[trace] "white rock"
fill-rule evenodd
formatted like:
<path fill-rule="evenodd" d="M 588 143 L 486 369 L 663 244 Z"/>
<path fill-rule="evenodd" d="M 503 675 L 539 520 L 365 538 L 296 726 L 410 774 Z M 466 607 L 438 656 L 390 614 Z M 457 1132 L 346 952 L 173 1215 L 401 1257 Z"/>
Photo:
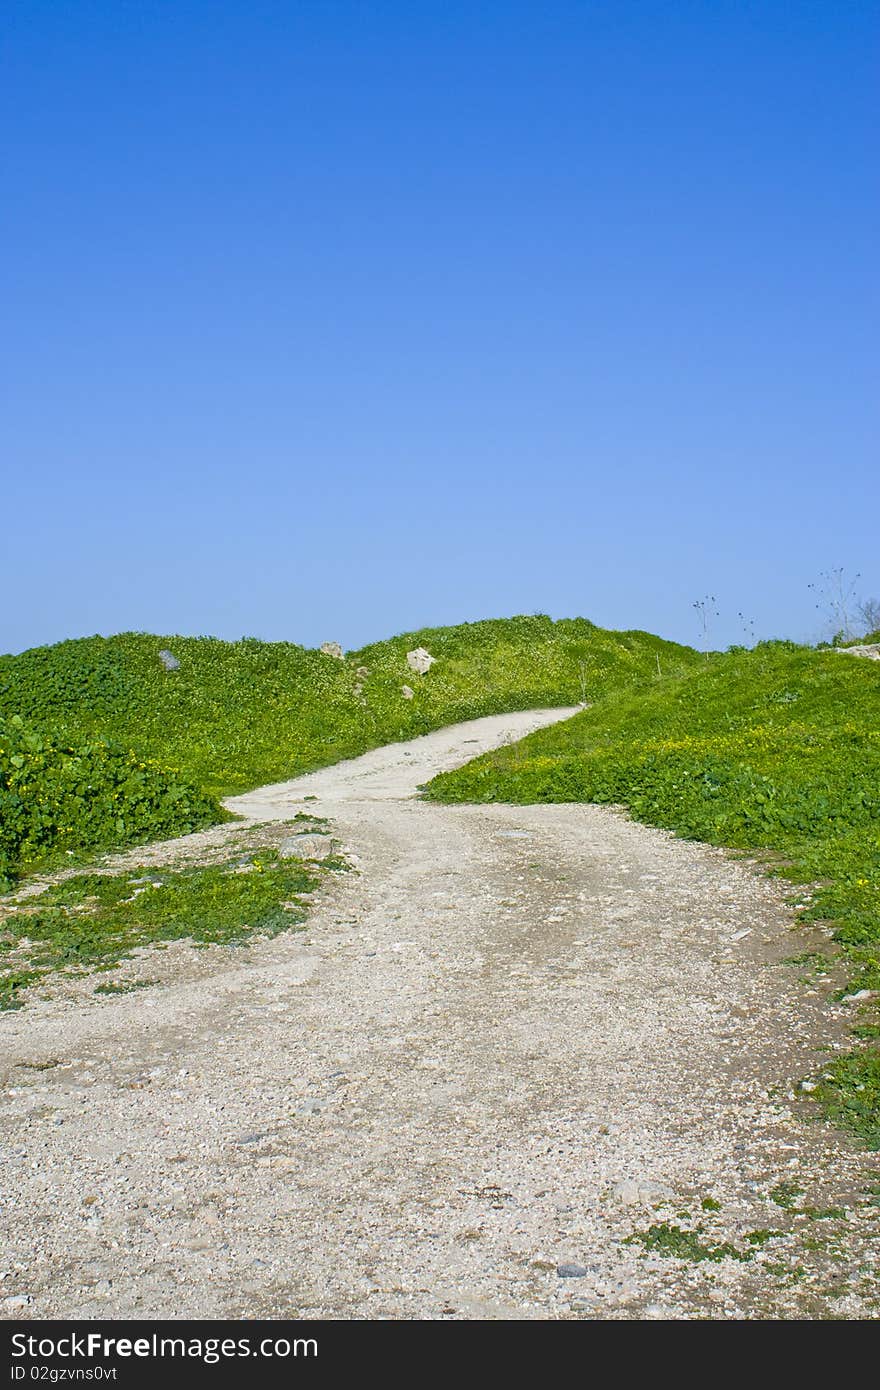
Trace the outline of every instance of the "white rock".
<path fill-rule="evenodd" d="M 852 656 L 861 657 L 873 660 L 880 660 L 880 644 L 862 644 L 855 646 L 839 648 L 833 649 L 842 654 L 847 654 Z"/>
<path fill-rule="evenodd" d="M 409 668 L 414 672 L 421 675 L 425 674 L 435 662 L 436 658 L 432 657 L 425 648 L 420 647 L 407 653 L 406 658 Z"/>
<path fill-rule="evenodd" d="M 344 655 L 343 650 L 340 644 L 334 641 L 323 642 L 320 648 L 321 653 L 332 657 L 339 660 L 344 659 Z"/>

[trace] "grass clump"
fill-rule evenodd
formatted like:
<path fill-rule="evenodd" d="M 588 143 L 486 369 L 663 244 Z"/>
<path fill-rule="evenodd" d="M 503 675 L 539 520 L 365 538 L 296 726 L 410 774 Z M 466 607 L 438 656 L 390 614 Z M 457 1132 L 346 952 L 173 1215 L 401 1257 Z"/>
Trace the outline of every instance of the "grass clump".
<path fill-rule="evenodd" d="M 638 819 L 690 838 L 751 851 L 772 850 L 794 882 L 817 885 L 802 917 L 836 922 L 835 938 L 850 961 L 854 989 L 880 990 L 880 669 L 877 664 L 784 643 L 764 643 L 753 650 L 722 654 L 674 679 L 599 702 L 579 716 L 433 779 L 426 793 L 436 800 L 520 803 L 574 801 L 625 804 Z M 880 1092 L 877 1055 L 865 1053 L 837 1063 L 830 1082 L 815 1094 L 874 1147 L 880 1142 Z"/>
<path fill-rule="evenodd" d="M 148 988 L 157 983 L 156 980 L 128 980 L 126 981 L 112 981 L 100 984 L 95 988 L 94 993 L 98 995 L 107 995 L 114 996 L 126 994 L 142 989 Z"/>
<path fill-rule="evenodd" d="M 317 873 L 297 859 L 280 859 L 275 850 L 264 850 L 243 867 L 240 860 L 138 876 L 89 873 L 67 879 L 5 916 L 0 925 L 0 1008 L 20 1008 L 23 990 L 54 970 L 111 969 L 139 947 L 185 938 L 197 945 L 241 943 L 254 936 L 272 936 L 304 920 L 305 908 L 300 896 L 316 887 Z M 118 992 L 108 984 L 104 992 Z"/>
<path fill-rule="evenodd" d="M 741 1262 L 749 1261 L 752 1252 L 743 1252 L 728 1241 L 715 1244 L 701 1239 L 704 1229 L 701 1225 L 694 1230 L 687 1230 L 673 1223 L 665 1222 L 652 1225 L 646 1231 L 635 1232 L 624 1240 L 623 1244 L 640 1244 L 646 1252 L 693 1262 L 719 1262 L 729 1257 Z"/>
<path fill-rule="evenodd" d="M 831 1061 L 825 1070 L 826 1079 L 815 1094 L 835 1122 L 861 1136 L 872 1150 L 880 1150 L 880 1054 L 875 1047 L 869 1050 L 857 1051 Z M 877 1037 L 872 1034 L 872 1042 Z"/>
<path fill-rule="evenodd" d="M 781 1182 L 769 1191 L 769 1197 L 780 1208 L 787 1211 L 796 1211 L 799 1199 L 803 1194 L 803 1190 L 797 1184 L 790 1182 Z"/>
<path fill-rule="evenodd" d="M 746 1242 L 751 1246 L 757 1248 L 762 1248 L 765 1244 L 771 1240 L 784 1237 L 784 1232 L 776 1229 L 768 1228 L 759 1228 L 746 1233 L 745 1238 Z"/>

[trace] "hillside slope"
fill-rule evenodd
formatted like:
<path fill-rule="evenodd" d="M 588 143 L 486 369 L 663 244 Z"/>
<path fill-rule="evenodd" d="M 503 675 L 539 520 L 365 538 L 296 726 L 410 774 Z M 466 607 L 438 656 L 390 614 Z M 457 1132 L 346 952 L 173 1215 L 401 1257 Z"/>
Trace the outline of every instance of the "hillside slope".
<path fill-rule="evenodd" d="M 422 630 L 373 644 L 340 660 L 293 644 L 128 634 L 80 639 L 0 658 L 0 717 L 16 715 L 40 729 L 63 729 L 66 735 L 106 737 L 173 768 L 212 794 L 230 794 L 356 755 L 377 746 L 481 715 L 594 700 L 605 694 L 687 669 L 698 660 L 696 652 L 641 632 L 608 632 L 582 619 L 560 620 L 531 616 Z M 422 645 L 437 659 L 424 677 L 409 671 L 405 653 Z M 180 663 L 179 670 L 166 672 L 158 655 L 167 648 Z M 401 692 L 405 684 L 415 692 L 409 701 Z"/>
<path fill-rule="evenodd" d="M 533 616 L 418 631 L 369 646 L 342 659 L 292 644 L 127 634 L 80 639 L 0 658 L 0 889 L 24 870 L 98 848 L 121 847 L 192 830 L 225 818 L 217 798 L 309 771 L 393 742 L 482 715 L 577 703 L 690 668 L 697 653 L 642 632 L 608 633 L 581 619 L 559 621 Z M 410 670 L 406 652 L 425 646 L 436 661 L 424 676 Z M 170 651 L 178 667 L 168 670 L 159 653 Z"/>

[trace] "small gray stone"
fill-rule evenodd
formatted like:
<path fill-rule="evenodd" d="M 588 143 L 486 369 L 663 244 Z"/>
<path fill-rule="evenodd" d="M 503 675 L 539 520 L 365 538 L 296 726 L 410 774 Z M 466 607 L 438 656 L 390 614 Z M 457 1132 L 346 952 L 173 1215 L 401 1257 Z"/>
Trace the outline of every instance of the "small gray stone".
<path fill-rule="evenodd" d="M 414 691 L 409 686 L 405 685 L 401 689 L 401 693 L 404 699 L 411 700 L 414 698 Z"/>
<path fill-rule="evenodd" d="M 579 1264 L 572 1263 L 557 1264 L 557 1276 L 560 1278 L 581 1278 L 586 1276 L 588 1272 L 587 1268 Z"/>
<path fill-rule="evenodd" d="M 168 649 L 163 649 L 159 651 L 159 658 L 166 671 L 176 671 L 180 669 L 180 663 Z"/>
<path fill-rule="evenodd" d="M 339 841 L 328 835 L 303 833 L 285 838 L 279 846 L 279 857 L 283 859 L 296 857 L 306 860 L 323 860 L 335 853 L 340 848 Z"/>
<path fill-rule="evenodd" d="M 334 641 L 329 641 L 322 644 L 320 648 L 321 653 L 332 657 L 338 660 L 344 660 L 344 655 L 343 650 L 340 644 Z"/>
<path fill-rule="evenodd" d="M 308 1097 L 302 1100 L 295 1108 L 295 1113 L 301 1116 L 306 1115 L 319 1114 L 326 1108 L 327 1102 L 317 1098 Z"/>

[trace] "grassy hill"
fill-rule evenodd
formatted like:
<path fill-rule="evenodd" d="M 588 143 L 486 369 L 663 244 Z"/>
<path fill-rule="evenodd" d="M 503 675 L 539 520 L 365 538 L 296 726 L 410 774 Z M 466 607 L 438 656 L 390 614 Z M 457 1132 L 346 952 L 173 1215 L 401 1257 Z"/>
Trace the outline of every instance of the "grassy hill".
<path fill-rule="evenodd" d="M 640 632 L 609 633 L 580 618 L 557 622 L 539 615 L 414 631 L 348 654 L 343 660 L 292 644 L 128 634 L 80 639 L 0 658 L 0 855 L 7 869 L 54 849 L 122 844 L 188 830 L 221 818 L 217 797 L 290 776 L 464 719 L 510 710 L 588 701 L 688 670 L 699 660 L 694 651 Z M 437 661 L 423 677 L 409 670 L 405 653 L 422 645 Z M 158 653 L 167 648 L 179 663 L 179 670 L 166 671 Z"/>
<path fill-rule="evenodd" d="M 626 804 L 636 818 L 712 844 L 777 852 L 792 880 L 818 885 L 805 916 L 836 921 L 836 937 L 854 967 L 854 989 L 880 990 L 880 663 L 778 643 L 767 643 L 752 651 L 717 655 L 677 678 L 599 702 L 584 714 L 434 779 L 427 794 L 437 800 L 531 802 L 583 801 Z M 829 1070 L 838 1083 L 827 1092 L 830 1106 L 880 1147 L 880 1054 L 870 1051 L 842 1060 Z"/>

